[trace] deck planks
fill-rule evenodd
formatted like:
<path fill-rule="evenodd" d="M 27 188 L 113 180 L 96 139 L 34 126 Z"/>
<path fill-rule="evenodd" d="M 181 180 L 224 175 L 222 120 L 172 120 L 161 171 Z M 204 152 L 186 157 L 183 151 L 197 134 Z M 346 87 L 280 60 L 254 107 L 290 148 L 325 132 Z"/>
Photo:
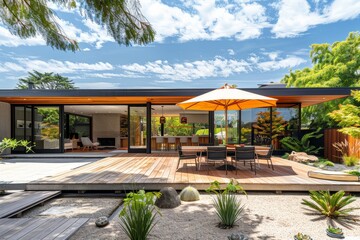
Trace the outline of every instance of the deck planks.
<path fill-rule="evenodd" d="M 108 157 L 100 160 L 55 176 L 42 179 L 28 183 L 27 188 L 33 190 L 40 189 L 45 190 L 134 190 L 139 189 L 158 190 L 162 187 L 167 186 L 171 186 L 178 190 L 188 185 L 192 185 L 200 190 L 206 189 L 212 181 L 216 180 L 223 184 L 228 183 L 231 178 L 236 179 L 247 190 L 254 190 L 275 191 L 279 190 L 286 191 L 331 190 L 342 190 L 353 192 L 360 192 L 360 182 L 341 182 L 309 178 L 306 173 L 317 168 L 275 157 L 273 159 L 275 171 L 267 166 L 266 160 L 260 160 L 261 168 L 257 170 L 257 174 L 250 170 L 250 165 L 237 164 L 239 168 L 237 176 L 234 171 L 228 171 L 228 175 L 225 175 L 225 171 L 217 170 L 211 166 L 208 174 L 207 165 L 202 165 L 200 171 L 197 171 L 193 160 L 182 160 L 180 163 L 180 168 L 176 170 L 178 158 L 176 153 L 161 152 L 152 154 L 134 153 L 122 153 L 113 157 Z"/>
<path fill-rule="evenodd" d="M 88 218 L 21 218 L 17 219 L 9 218 L 0 219 L 0 233 L 1 239 L 14 240 L 31 240 L 36 239 L 51 240 L 55 239 L 64 240 L 68 239 L 84 224 L 88 221 Z"/>
<path fill-rule="evenodd" d="M 11 217 L 16 215 L 36 205 L 52 198 L 60 194 L 60 191 L 23 191 L 19 192 L 4 196 L 0 198 L 0 218 Z"/>

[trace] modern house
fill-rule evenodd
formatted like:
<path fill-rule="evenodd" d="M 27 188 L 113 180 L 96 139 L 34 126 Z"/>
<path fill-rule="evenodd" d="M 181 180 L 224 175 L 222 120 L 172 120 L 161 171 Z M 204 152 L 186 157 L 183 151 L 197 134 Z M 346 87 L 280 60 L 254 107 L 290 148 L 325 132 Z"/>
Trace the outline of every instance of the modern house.
<path fill-rule="evenodd" d="M 167 137 L 171 136 L 176 137 L 176 145 L 182 136 L 187 144 L 192 144 L 192 136 L 196 135 L 199 142 L 217 144 L 221 143 L 223 137 L 224 117 L 224 112 L 184 111 L 175 104 L 214 89 L 108 89 L 90 90 L 81 89 L 73 90 L 40 90 L 28 89 L 26 90 L 0 90 L 0 140 L 6 137 L 31 140 L 35 145 L 34 152 L 60 153 L 65 151 L 65 143 L 72 139 L 87 137 L 100 143 L 100 147 L 112 147 L 125 149 L 129 152 L 142 152 L 150 153 L 155 150 L 162 150 L 172 148 L 167 141 L 163 141 L 163 136 Z M 228 143 L 260 145 L 274 144 L 275 149 L 281 150 L 280 139 L 286 136 L 298 136 L 301 125 L 300 112 L 303 107 L 349 96 L 353 88 L 285 88 L 276 85 L 271 87 L 249 88 L 243 90 L 278 99 L 276 107 L 268 108 L 258 108 L 235 111 L 229 111 L 228 118 L 229 132 Z M 14 152 L 20 153 L 25 150 L 18 148 Z"/>

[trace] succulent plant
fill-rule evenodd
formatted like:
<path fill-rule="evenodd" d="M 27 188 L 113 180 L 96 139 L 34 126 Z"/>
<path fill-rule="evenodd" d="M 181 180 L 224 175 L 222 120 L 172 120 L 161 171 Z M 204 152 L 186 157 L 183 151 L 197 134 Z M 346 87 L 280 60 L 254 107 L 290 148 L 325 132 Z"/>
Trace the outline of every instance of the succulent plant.
<path fill-rule="evenodd" d="M 248 240 L 248 237 L 245 235 L 241 233 L 236 234 L 234 233 L 232 234 L 229 236 L 228 235 L 228 240 Z"/>
<path fill-rule="evenodd" d="M 294 236 L 294 239 L 297 240 L 312 240 L 312 238 L 308 235 L 304 234 L 300 232 L 298 233 Z"/>
<path fill-rule="evenodd" d="M 180 199 L 183 201 L 198 201 L 200 199 L 200 195 L 197 189 L 191 186 L 188 186 L 183 189 L 180 194 Z"/>

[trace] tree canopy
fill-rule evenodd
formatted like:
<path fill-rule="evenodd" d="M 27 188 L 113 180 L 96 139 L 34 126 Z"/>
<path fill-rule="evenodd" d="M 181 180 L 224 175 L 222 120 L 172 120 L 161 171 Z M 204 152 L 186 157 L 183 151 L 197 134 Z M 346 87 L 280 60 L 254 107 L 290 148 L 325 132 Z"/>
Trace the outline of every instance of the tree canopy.
<path fill-rule="evenodd" d="M 133 43 L 143 45 L 154 41 L 155 32 L 149 23 L 139 10 L 140 4 L 138 0 L 107 0 L 103 1 L 91 0 L 49 0 L 58 5 L 72 9 L 78 8 L 83 17 L 88 18 L 106 28 L 108 32 L 118 44 L 125 44 L 127 47 Z M 4 0 L 0 2 L 0 19 L 13 35 L 16 35 L 22 38 L 30 38 L 39 35 L 46 41 L 47 45 L 57 49 L 66 51 L 68 50 L 75 51 L 80 49 L 75 39 L 70 39 L 66 34 L 66 30 L 62 30 L 55 17 L 55 12 L 47 6 L 47 0 L 38 0 L 34 1 L 26 0 L 17 1 L 9 0 Z"/>
<path fill-rule="evenodd" d="M 30 77 L 29 75 L 28 77 L 19 79 L 19 83 L 17 84 L 17 88 L 20 89 L 28 89 L 29 85 L 29 83 L 32 83 L 34 89 L 73 89 L 77 88 L 74 85 L 73 81 L 66 77 L 61 76 L 61 75 L 50 72 L 41 73 L 37 71 L 33 71 L 33 73 L 29 72 Z"/>
<path fill-rule="evenodd" d="M 360 36 L 359 32 L 350 32 L 345 41 L 334 42 L 333 44 L 325 43 L 311 45 L 310 57 L 313 64 L 313 68 L 305 68 L 301 70 L 292 71 L 282 79 L 282 82 L 286 83 L 288 87 L 294 86 L 295 87 L 360 87 Z M 344 100 L 337 100 L 305 108 L 302 112 L 302 121 L 309 123 L 311 127 L 332 127 L 337 125 L 329 116 L 328 113 L 336 109 L 339 104 L 344 102 Z"/>
<path fill-rule="evenodd" d="M 342 129 L 339 130 L 339 131 L 354 137 L 356 138 L 360 138 L 360 109 L 358 106 L 351 104 L 347 104 L 343 105 L 340 105 L 339 110 L 336 110 L 328 114 L 331 118 L 335 120 Z M 356 101 L 360 103 L 360 91 L 352 91 L 352 96 L 355 100 Z"/>

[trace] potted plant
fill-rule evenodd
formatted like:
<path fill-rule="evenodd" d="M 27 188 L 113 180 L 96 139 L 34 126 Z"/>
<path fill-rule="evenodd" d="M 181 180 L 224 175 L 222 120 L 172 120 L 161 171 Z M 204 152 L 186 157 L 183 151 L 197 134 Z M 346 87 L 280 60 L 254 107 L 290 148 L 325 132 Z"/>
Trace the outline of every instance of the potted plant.
<path fill-rule="evenodd" d="M 329 225 L 327 229 L 326 230 L 328 236 L 334 238 L 344 238 L 342 229 L 337 227 L 333 227 Z"/>
<path fill-rule="evenodd" d="M 312 239 L 309 235 L 301 233 L 300 231 L 299 234 L 298 232 L 295 236 L 294 234 L 294 240 L 312 240 Z"/>

